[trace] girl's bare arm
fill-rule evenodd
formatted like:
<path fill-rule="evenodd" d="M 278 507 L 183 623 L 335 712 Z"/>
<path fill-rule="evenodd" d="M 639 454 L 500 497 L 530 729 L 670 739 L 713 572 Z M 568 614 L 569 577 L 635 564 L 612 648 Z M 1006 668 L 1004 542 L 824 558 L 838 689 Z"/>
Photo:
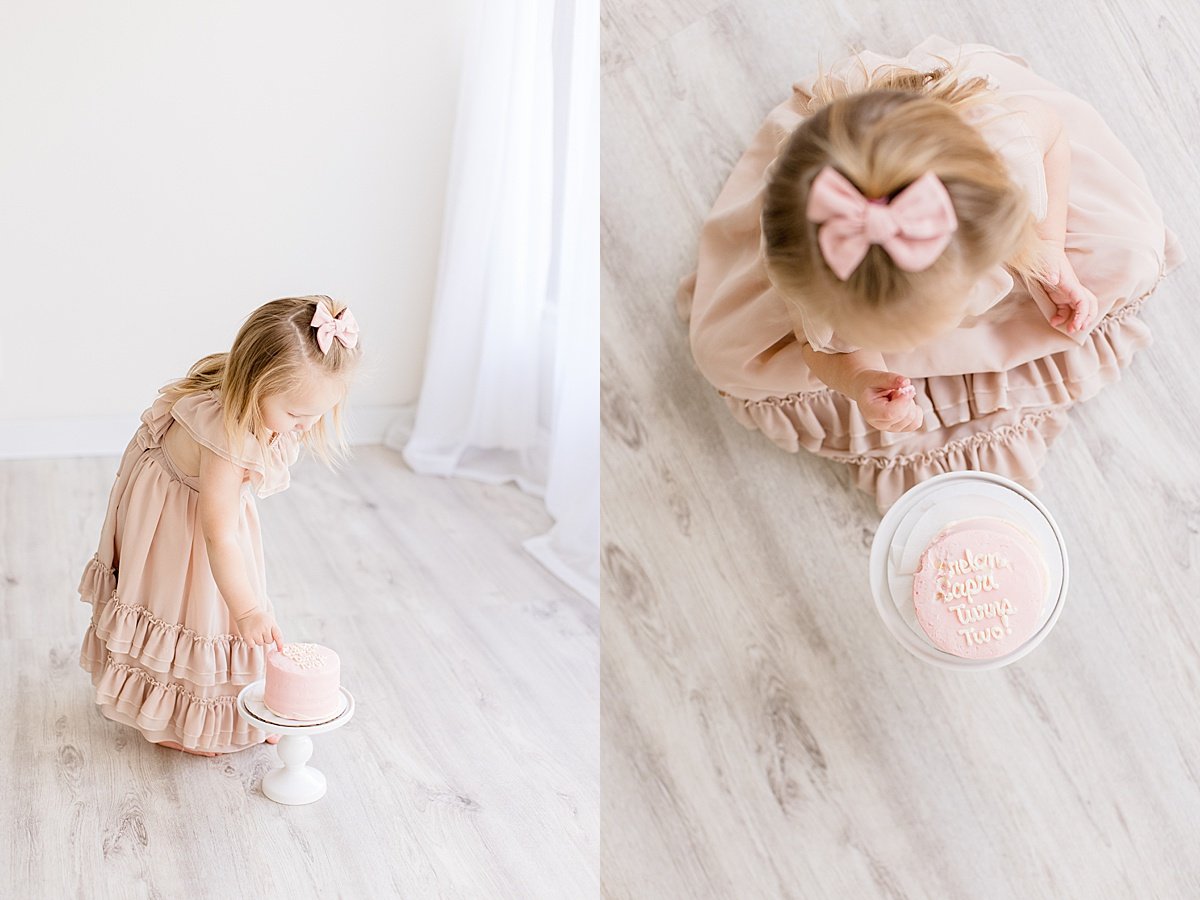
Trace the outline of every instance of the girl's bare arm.
<path fill-rule="evenodd" d="M 244 470 L 204 447 L 201 447 L 199 506 L 200 522 L 213 576 L 221 595 L 235 620 L 259 608 L 256 591 L 250 580 L 244 550 L 238 539 L 238 527 L 241 485 L 244 477 Z"/>
<path fill-rule="evenodd" d="M 852 399 L 856 399 L 862 392 L 862 376 L 867 373 L 887 372 L 881 353 L 863 350 L 832 354 L 815 351 L 801 336 L 803 357 L 810 370 L 825 384 Z"/>

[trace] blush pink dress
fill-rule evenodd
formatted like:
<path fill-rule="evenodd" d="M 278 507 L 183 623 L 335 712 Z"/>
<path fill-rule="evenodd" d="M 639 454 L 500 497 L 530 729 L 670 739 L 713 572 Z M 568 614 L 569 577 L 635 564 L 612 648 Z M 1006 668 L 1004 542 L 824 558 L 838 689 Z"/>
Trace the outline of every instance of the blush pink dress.
<path fill-rule="evenodd" d="M 214 580 L 199 519 L 199 478 L 182 473 L 161 445 L 169 428 L 183 428 L 195 441 L 248 470 L 240 494 L 239 539 L 261 602 L 274 613 L 266 590 L 259 520 L 254 500 L 286 489 L 300 445 L 293 434 L 279 435 L 266 455 L 248 433 L 242 447 L 232 451 L 223 432 L 220 392 L 208 391 L 185 396 L 171 406 L 163 393 L 141 416 L 142 423 L 123 454 L 109 500 L 98 549 L 84 571 L 78 588 L 81 600 L 92 605 L 91 622 L 82 641 L 79 665 L 91 675 L 97 704 L 105 717 L 137 729 L 151 742 L 176 741 L 186 748 L 224 752 L 235 751 L 265 741 L 266 733 L 250 726 L 235 711 L 236 696 L 243 686 L 264 676 L 264 648 L 242 641 Z"/>
<path fill-rule="evenodd" d="M 988 103 L 965 114 L 1000 156 L 1013 179 L 1024 188 L 1036 220 L 1046 215 L 1047 191 L 1041 152 L 1020 101 L 1027 96 L 1052 106 L 1061 117 L 1072 150 L 1065 249 L 1081 281 L 1099 297 L 1099 313 L 1089 331 L 1069 335 L 1048 324 L 1056 309 L 1039 284 L 998 265 L 982 278 L 968 299 L 968 313 L 956 329 L 909 352 L 883 354 L 886 368 L 911 378 L 925 418 L 921 430 L 909 433 L 882 432 L 865 422 L 855 402 L 825 385 L 808 369 L 784 302 L 766 277 L 760 221 L 766 172 L 790 134 L 807 116 L 816 75 L 794 84 L 791 98 L 773 109 L 734 168 L 701 229 L 697 270 L 682 281 L 677 298 L 678 313 L 689 322 L 690 347 L 697 366 L 738 421 L 791 453 L 802 449 L 850 467 L 858 487 L 874 496 L 881 514 L 910 487 L 941 472 L 976 469 L 1002 474 L 1036 491 L 1048 446 L 1066 425 L 1068 409 L 1118 379 L 1136 351 L 1152 341 L 1141 311 L 1162 277 L 1184 259 L 1177 238 L 1166 226 L 1139 165 L 1090 104 L 1034 73 L 1023 59 L 982 44 L 956 45 L 935 35 L 900 58 L 865 51 L 835 62 L 827 72 L 852 88 L 865 86 L 868 73 L 889 64 L 928 70 L 961 61 L 962 76 L 985 75 L 995 89 Z M 804 316 L 803 334 L 815 350 L 833 353 L 855 350 L 824 322 Z"/>

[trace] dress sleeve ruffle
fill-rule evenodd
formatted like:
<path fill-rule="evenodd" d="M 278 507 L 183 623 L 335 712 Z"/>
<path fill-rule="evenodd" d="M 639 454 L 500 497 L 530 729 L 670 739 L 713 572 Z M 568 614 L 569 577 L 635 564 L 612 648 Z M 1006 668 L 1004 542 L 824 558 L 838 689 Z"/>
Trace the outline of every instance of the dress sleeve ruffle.
<path fill-rule="evenodd" d="M 855 352 L 861 348 L 847 342 L 837 335 L 832 326 L 804 311 L 800 311 L 801 324 L 805 339 L 814 351 L 830 354 L 839 354 Z"/>
<path fill-rule="evenodd" d="M 258 497 L 265 497 L 286 489 L 290 483 L 289 466 L 298 458 L 299 444 L 291 434 L 282 434 L 266 453 L 250 433 L 243 434 L 241 446 L 231 446 L 224 429 L 222 405 L 217 391 L 210 390 L 187 395 L 176 401 L 169 411 L 170 416 L 198 443 L 247 471 L 251 486 Z"/>

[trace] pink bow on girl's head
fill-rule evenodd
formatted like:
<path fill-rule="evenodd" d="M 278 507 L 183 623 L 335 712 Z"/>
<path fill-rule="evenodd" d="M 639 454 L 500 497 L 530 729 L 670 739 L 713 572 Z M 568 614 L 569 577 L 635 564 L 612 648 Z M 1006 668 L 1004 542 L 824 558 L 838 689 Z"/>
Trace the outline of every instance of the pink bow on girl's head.
<path fill-rule="evenodd" d="M 352 349 L 357 345 L 359 328 L 353 314 L 345 307 L 335 318 L 327 311 L 323 303 L 318 302 L 310 325 L 317 329 L 317 342 L 322 352 L 327 355 L 335 337 L 345 348 Z"/>
<path fill-rule="evenodd" d="M 831 167 L 827 166 L 812 181 L 807 208 L 807 218 L 818 225 L 818 244 L 829 267 L 840 280 L 845 281 L 865 257 L 871 244 L 880 244 L 899 268 L 911 272 L 922 271 L 933 264 L 948 244 L 957 226 L 955 211 L 945 186 L 932 171 L 926 172 L 890 201 L 866 199 L 851 182 Z"/>

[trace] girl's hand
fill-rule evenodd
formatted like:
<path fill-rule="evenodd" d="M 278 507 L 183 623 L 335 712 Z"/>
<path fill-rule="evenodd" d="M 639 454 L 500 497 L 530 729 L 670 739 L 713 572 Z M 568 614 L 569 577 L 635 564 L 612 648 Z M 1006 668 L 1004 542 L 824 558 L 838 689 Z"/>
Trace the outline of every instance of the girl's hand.
<path fill-rule="evenodd" d="M 253 645 L 266 645 L 275 643 L 278 650 L 282 653 L 283 647 L 282 636 L 273 616 L 269 613 L 255 609 L 236 619 L 236 625 L 242 639 Z"/>
<path fill-rule="evenodd" d="M 1098 314 L 1098 301 L 1094 294 L 1081 284 L 1064 250 L 1060 246 L 1052 257 L 1049 278 L 1042 280 L 1048 296 L 1058 309 L 1050 324 L 1055 327 L 1066 325 L 1066 330 L 1071 333 L 1089 328 Z"/>
<path fill-rule="evenodd" d="M 915 389 L 908 378 L 896 373 L 874 370 L 866 370 L 857 376 L 854 397 L 865 420 L 874 427 L 882 431 L 899 432 L 917 431 L 923 423 L 923 411 L 914 401 Z"/>

